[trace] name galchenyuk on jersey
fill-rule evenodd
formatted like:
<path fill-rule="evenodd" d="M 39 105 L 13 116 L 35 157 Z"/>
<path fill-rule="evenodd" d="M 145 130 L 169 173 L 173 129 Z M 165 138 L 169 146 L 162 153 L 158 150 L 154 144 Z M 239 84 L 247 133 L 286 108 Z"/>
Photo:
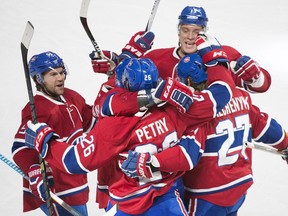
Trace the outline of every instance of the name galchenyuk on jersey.
<path fill-rule="evenodd" d="M 249 110 L 250 108 L 248 101 L 248 97 L 239 96 L 239 97 L 232 98 L 225 106 L 220 112 L 218 112 L 216 116 L 219 117 L 227 115 L 233 113 L 243 110 Z"/>

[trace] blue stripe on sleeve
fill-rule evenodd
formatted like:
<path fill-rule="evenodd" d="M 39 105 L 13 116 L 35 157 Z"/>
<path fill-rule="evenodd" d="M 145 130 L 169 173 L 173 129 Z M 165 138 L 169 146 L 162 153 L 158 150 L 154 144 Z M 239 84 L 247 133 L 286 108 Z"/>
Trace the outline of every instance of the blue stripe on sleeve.
<path fill-rule="evenodd" d="M 83 174 L 87 173 L 86 171 L 82 169 L 80 164 L 78 162 L 75 151 L 75 146 L 71 146 L 69 150 L 67 151 L 63 157 L 64 159 L 64 161 L 63 161 L 68 172 L 74 174 Z"/>
<path fill-rule="evenodd" d="M 114 115 L 113 112 L 113 111 L 110 105 L 111 104 L 111 100 L 113 96 L 116 93 L 112 94 L 111 94 L 107 96 L 102 106 L 101 110 L 101 114 L 104 116 L 110 116 Z"/>
<path fill-rule="evenodd" d="M 212 94 L 213 97 L 216 102 L 217 106 L 216 109 L 217 113 L 221 111 L 224 107 L 230 100 L 232 96 L 229 88 L 228 87 L 219 83 L 216 83 L 212 85 L 206 90 L 209 90 Z"/>
<path fill-rule="evenodd" d="M 257 140 L 255 141 L 260 142 L 261 142 L 269 144 L 275 144 L 279 142 L 283 138 L 284 132 L 281 126 L 275 119 L 271 118 L 270 124 L 269 126 L 263 135 Z"/>

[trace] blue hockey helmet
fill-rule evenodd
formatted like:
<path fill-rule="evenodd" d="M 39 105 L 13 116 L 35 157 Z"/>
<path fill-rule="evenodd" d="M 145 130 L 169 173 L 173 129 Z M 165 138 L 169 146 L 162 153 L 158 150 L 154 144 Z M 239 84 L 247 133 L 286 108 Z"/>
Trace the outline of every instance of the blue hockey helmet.
<path fill-rule="evenodd" d="M 43 78 L 43 73 L 44 73 L 55 68 L 61 67 L 65 70 L 65 74 L 67 73 L 63 60 L 56 54 L 50 51 L 49 51 L 38 54 L 37 54 L 31 57 L 28 67 L 29 67 L 29 71 L 30 75 L 32 78 L 36 76 L 37 79 L 42 85 L 44 81 Z"/>
<path fill-rule="evenodd" d="M 182 11 L 178 19 L 179 19 L 179 25 L 185 25 L 183 24 L 190 25 L 196 25 L 201 26 L 204 28 L 208 27 L 207 26 L 208 18 L 205 11 L 202 7 L 188 6 L 186 6 Z"/>
<path fill-rule="evenodd" d="M 139 91 L 139 90 L 155 88 L 157 86 L 158 76 L 158 71 L 155 65 L 150 59 L 146 58 L 141 58 L 139 59 L 135 58 L 131 58 L 128 64 L 125 66 L 122 77 L 122 85 L 130 91 Z"/>
<path fill-rule="evenodd" d="M 193 83 L 197 84 L 197 85 L 207 80 L 207 74 L 204 68 L 204 65 L 201 57 L 197 54 L 193 53 L 194 54 L 189 54 L 183 57 L 178 64 L 176 68 L 177 75 L 179 79 L 179 81 L 187 85 L 187 78 L 190 77 L 192 78 Z"/>

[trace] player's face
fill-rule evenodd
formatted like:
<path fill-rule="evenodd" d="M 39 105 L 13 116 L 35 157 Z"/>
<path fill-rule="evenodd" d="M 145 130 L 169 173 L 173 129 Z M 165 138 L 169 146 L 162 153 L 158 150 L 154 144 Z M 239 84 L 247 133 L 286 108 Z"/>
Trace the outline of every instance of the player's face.
<path fill-rule="evenodd" d="M 187 54 L 191 54 L 196 52 L 197 51 L 197 47 L 195 43 L 195 41 L 198 35 L 204 29 L 200 26 L 194 25 L 181 25 L 179 28 L 179 34 L 180 52 L 180 57 L 182 57 Z"/>
<path fill-rule="evenodd" d="M 64 91 L 64 86 L 66 75 L 65 71 L 62 67 L 58 67 L 58 68 L 53 69 L 45 73 L 43 77 L 44 79 L 44 84 L 47 91 L 53 95 L 58 96 L 63 95 Z"/>

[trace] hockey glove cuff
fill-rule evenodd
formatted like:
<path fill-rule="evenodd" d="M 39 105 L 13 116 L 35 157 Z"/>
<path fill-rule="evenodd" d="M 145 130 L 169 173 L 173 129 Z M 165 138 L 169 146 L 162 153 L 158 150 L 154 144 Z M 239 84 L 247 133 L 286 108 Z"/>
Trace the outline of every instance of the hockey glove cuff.
<path fill-rule="evenodd" d="M 57 138 L 60 136 L 59 135 L 55 133 L 55 131 L 46 124 L 44 123 L 38 123 L 34 124 L 29 120 L 27 123 L 27 127 L 25 133 L 25 143 L 29 148 L 33 148 L 37 150 L 40 154 L 43 159 L 46 155 L 48 150 L 48 142 L 53 138 Z"/>
<path fill-rule="evenodd" d="M 151 49 L 153 44 L 153 41 L 155 36 L 153 32 L 148 31 L 148 32 L 147 32 L 142 31 L 138 32 L 134 35 L 132 37 L 122 50 L 122 52 L 119 56 L 119 58 L 139 58 L 143 56 L 145 52 Z"/>
<path fill-rule="evenodd" d="M 139 152 L 129 150 L 127 159 L 125 160 L 124 161 L 121 166 L 122 171 L 129 177 L 133 178 L 140 177 L 150 178 L 153 176 L 152 172 L 157 171 L 157 168 L 153 166 L 152 167 L 151 161 L 152 163 L 152 155 L 149 154 L 151 153 L 137 153 Z"/>
<path fill-rule="evenodd" d="M 47 198 L 46 194 L 45 187 L 41 171 L 40 165 L 38 164 L 34 164 L 30 166 L 28 173 L 29 181 L 29 185 L 31 193 L 37 197 L 38 197 L 44 202 L 45 202 Z M 54 182 L 52 172 L 52 170 L 50 166 L 46 165 L 46 174 L 48 181 L 49 187 L 53 189 Z"/>
<path fill-rule="evenodd" d="M 217 39 L 207 34 L 201 32 L 197 37 L 196 41 L 195 42 L 197 46 L 199 56 L 200 55 L 201 56 L 206 67 L 210 67 L 215 65 L 219 63 L 224 63 L 228 68 L 228 59 L 227 54 L 223 50 L 220 44 Z"/>
<path fill-rule="evenodd" d="M 254 61 L 254 60 L 247 56 L 241 56 L 235 63 L 235 61 L 230 63 L 231 68 L 234 74 L 238 76 L 241 80 L 242 79 L 245 84 L 250 85 L 250 84 L 259 82 L 259 78 L 260 80 L 264 80 L 263 74 L 260 67 L 257 62 Z"/>
<path fill-rule="evenodd" d="M 170 104 L 176 106 L 177 109 L 181 112 L 185 113 L 189 109 L 193 102 L 193 97 L 192 99 L 193 94 L 192 90 L 187 86 L 169 77 L 168 79 L 164 80 L 161 81 L 156 88 L 155 92 L 153 92 L 152 96 L 159 99 L 163 101 L 167 101 Z"/>

